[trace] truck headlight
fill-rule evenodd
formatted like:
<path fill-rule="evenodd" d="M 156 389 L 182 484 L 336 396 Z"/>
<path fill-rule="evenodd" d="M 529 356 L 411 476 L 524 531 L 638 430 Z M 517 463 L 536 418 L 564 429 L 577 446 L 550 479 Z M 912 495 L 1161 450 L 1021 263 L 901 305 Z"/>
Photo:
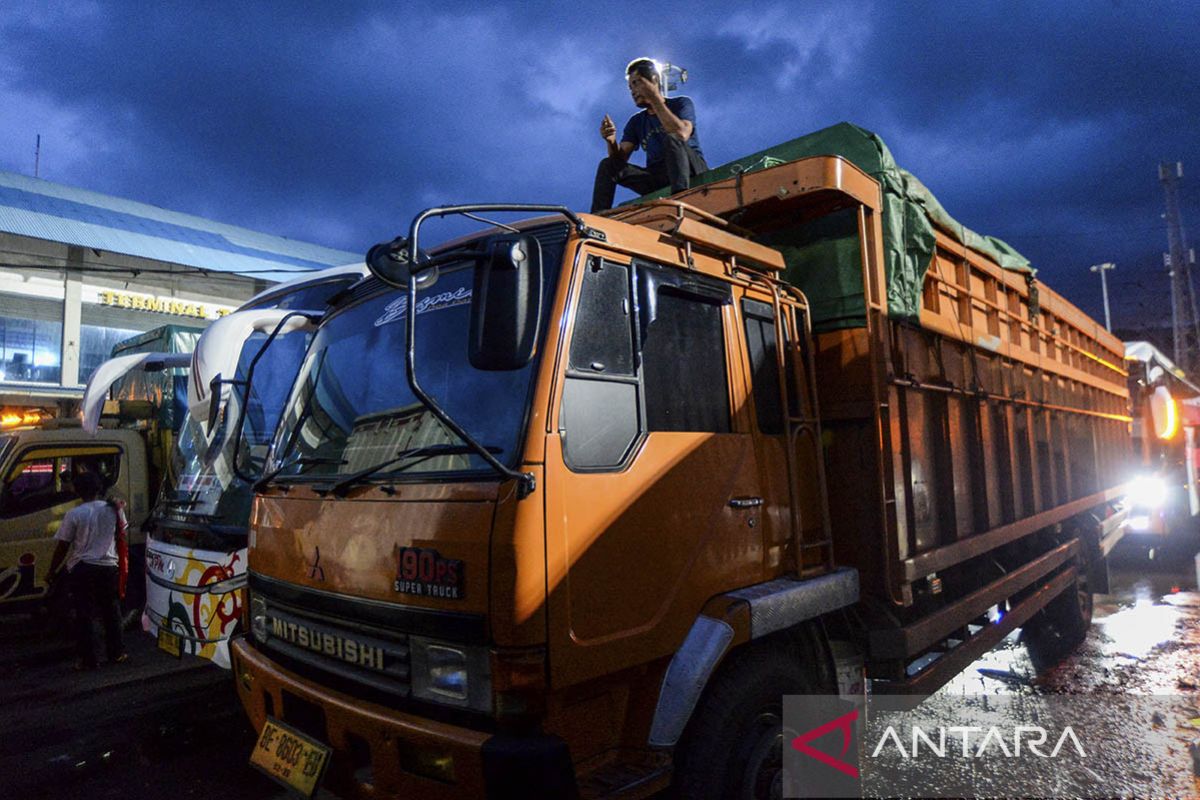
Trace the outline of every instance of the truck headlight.
<path fill-rule="evenodd" d="M 266 600 L 256 595 L 251 595 L 249 603 L 250 611 L 250 628 L 254 639 L 260 642 L 265 642 L 269 635 L 269 623 Z"/>
<path fill-rule="evenodd" d="M 1137 477 L 1131 482 L 1128 497 L 1131 506 L 1138 508 L 1155 509 L 1163 507 L 1166 503 L 1168 495 L 1167 484 L 1161 477 L 1150 475 L 1142 475 Z"/>
<path fill-rule="evenodd" d="M 413 697 L 433 702 L 491 712 L 490 658 L 486 647 L 460 645 L 435 641 L 413 635 L 410 639 L 410 665 Z"/>

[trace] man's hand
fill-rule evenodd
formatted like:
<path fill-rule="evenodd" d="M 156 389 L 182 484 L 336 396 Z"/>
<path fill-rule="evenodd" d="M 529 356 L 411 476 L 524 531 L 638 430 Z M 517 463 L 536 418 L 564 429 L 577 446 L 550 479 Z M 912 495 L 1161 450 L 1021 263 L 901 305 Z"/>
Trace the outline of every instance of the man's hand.
<path fill-rule="evenodd" d="M 663 97 L 658 83 L 638 74 L 633 74 L 629 81 L 630 89 L 635 101 L 644 101 L 654 108 L 659 108 L 663 102 Z"/>
<path fill-rule="evenodd" d="M 600 127 L 600 133 L 603 139 L 611 145 L 616 145 L 616 126 L 610 116 L 606 114 L 603 118 Z"/>

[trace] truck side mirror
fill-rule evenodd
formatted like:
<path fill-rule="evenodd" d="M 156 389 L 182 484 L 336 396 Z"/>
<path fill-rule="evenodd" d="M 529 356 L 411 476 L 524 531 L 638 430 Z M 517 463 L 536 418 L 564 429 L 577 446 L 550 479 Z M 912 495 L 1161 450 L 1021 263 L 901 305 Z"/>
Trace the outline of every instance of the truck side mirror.
<path fill-rule="evenodd" d="M 543 269 L 540 243 L 535 237 L 527 235 L 501 236 L 492 241 L 489 254 L 475 268 L 471 307 L 468 356 L 471 364 L 477 369 L 495 371 L 520 369 L 531 361 L 536 351 L 536 336 L 541 323 L 543 296 Z"/>

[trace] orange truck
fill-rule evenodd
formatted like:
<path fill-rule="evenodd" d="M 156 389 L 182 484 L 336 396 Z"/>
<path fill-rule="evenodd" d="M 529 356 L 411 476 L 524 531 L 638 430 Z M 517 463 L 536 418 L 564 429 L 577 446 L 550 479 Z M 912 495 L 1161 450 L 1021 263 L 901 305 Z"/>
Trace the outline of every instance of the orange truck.
<path fill-rule="evenodd" d="M 345 797 L 650 796 L 671 785 L 684 797 L 769 797 L 781 778 L 782 696 L 857 691 L 928 694 L 1020 626 L 1031 650 L 1049 658 L 1076 644 L 1091 621 L 1091 593 L 1106 588 L 1105 555 L 1121 534 L 1130 417 L 1120 341 L 1043 284 L 1009 247 L 960 228 L 872 134 L 844 123 L 710 172 L 688 191 L 594 216 L 548 206 L 488 205 L 435 208 L 416 216 L 406 237 L 371 250 L 372 276 L 337 298 L 318 329 L 287 404 L 254 505 L 249 538 L 249 633 L 231 647 L 237 692 L 261 738 L 250 760 L 306 794 L 319 782 Z M 429 219 L 505 212 L 532 217 L 424 250 Z"/>

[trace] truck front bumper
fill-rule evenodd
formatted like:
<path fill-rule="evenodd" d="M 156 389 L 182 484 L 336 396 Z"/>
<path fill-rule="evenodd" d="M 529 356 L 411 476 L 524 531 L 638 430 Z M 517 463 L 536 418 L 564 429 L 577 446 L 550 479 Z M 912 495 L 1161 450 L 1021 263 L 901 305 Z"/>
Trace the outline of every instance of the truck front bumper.
<path fill-rule="evenodd" d="M 568 749 L 561 738 L 546 735 L 506 736 L 440 722 L 364 701 L 312 683 L 277 665 L 240 637 L 231 642 L 233 669 L 239 697 L 256 731 L 261 731 L 267 716 L 281 720 L 333 748 L 334 754 L 324 780 L 331 790 L 345 797 L 449 798 L 522 796 L 532 792 L 547 796 L 570 796 L 575 794 L 575 777 Z"/>

